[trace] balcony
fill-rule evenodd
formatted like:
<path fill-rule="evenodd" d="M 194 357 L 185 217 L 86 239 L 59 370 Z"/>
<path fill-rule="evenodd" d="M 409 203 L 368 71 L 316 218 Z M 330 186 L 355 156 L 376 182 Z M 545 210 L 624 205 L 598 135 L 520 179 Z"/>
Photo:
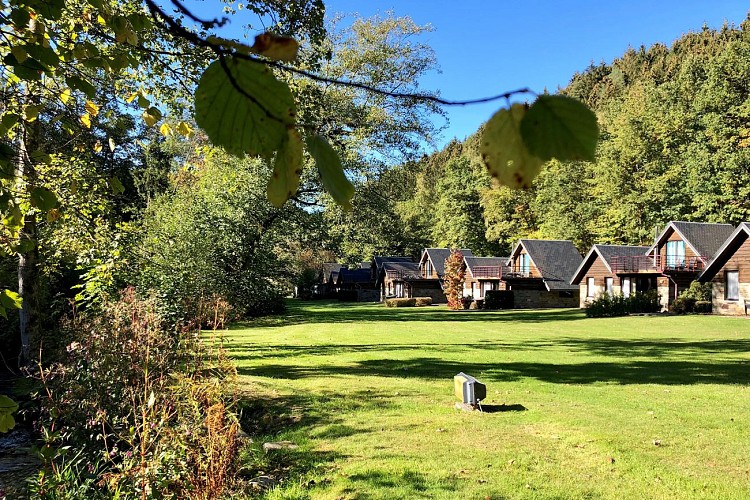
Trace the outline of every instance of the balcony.
<path fill-rule="evenodd" d="M 615 256 L 612 258 L 611 265 L 613 273 L 618 274 L 661 273 L 659 274 L 672 273 L 696 273 L 702 271 L 709 259 L 703 256 L 692 257 L 672 256 L 674 255 L 665 256 L 657 255 L 656 257 L 644 255 L 639 256 Z"/>
<path fill-rule="evenodd" d="M 477 266 L 472 269 L 472 276 L 476 279 L 501 279 L 503 276 L 503 266 Z"/>

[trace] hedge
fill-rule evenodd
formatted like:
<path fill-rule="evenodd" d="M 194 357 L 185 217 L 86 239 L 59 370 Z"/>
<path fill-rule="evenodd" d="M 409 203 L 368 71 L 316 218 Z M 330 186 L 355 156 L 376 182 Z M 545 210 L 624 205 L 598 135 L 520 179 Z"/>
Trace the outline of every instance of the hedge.
<path fill-rule="evenodd" d="M 416 306 L 419 307 L 424 306 L 428 306 L 432 305 L 432 298 L 430 297 L 417 297 L 415 298 L 416 302 Z"/>
<path fill-rule="evenodd" d="M 386 307 L 415 307 L 417 304 L 417 299 L 413 298 L 394 298 L 390 299 L 386 299 L 385 302 Z"/>

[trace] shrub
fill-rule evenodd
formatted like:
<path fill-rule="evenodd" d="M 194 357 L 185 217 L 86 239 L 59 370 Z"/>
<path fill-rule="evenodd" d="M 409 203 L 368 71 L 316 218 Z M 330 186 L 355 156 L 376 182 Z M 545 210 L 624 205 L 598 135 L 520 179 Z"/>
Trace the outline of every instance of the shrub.
<path fill-rule="evenodd" d="M 337 299 L 342 302 L 356 302 L 358 299 L 358 294 L 356 290 L 340 290 L 336 295 Z"/>
<path fill-rule="evenodd" d="M 670 306 L 670 311 L 676 314 L 685 314 L 694 312 L 694 309 L 696 301 L 693 297 L 686 297 L 680 296 L 676 298 Z"/>
<path fill-rule="evenodd" d="M 585 312 L 588 317 L 611 317 L 622 316 L 633 313 L 653 313 L 658 312 L 661 308 L 658 293 L 654 290 L 646 292 L 637 292 L 626 298 L 621 294 L 616 295 L 602 294 L 597 297 L 586 307 Z"/>
<path fill-rule="evenodd" d="M 127 289 L 116 303 L 104 303 L 97 319 L 69 322 L 64 329 L 73 340 L 58 358 L 61 362 L 39 371 L 42 389 L 37 396 L 41 407 L 38 425 L 44 440 L 40 453 L 44 467 L 31 486 L 33 496 L 47 498 L 183 498 L 198 495 L 207 499 L 221 496 L 231 474 L 237 447 L 238 423 L 232 412 L 234 397 L 230 392 L 235 372 L 231 362 L 210 342 L 202 342 L 195 330 L 173 331 L 158 313 L 156 300 L 140 300 L 132 289 Z"/>
<path fill-rule="evenodd" d="M 470 309 L 471 305 L 473 301 L 473 296 L 466 296 L 461 299 L 461 301 L 463 309 Z"/>
<path fill-rule="evenodd" d="M 694 312 L 701 314 L 708 314 L 712 313 L 712 301 L 704 301 L 700 300 L 695 302 Z"/>
<path fill-rule="evenodd" d="M 485 292 L 484 300 L 482 308 L 488 310 L 509 309 L 513 309 L 512 291 L 504 290 L 489 290 Z"/>
<path fill-rule="evenodd" d="M 386 299 L 385 303 L 386 307 L 415 307 L 417 304 L 417 298 L 393 298 L 391 299 Z M 428 303 L 423 305 L 429 305 Z M 430 301 L 431 304 L 431 298 Z"/>
<path fill-rule="evenodd" d="M 712 285 L 709 283 L 700 283 L 696 281 L 693 281 L 688 289 L 680 293 L 679 297 L 695 299 L 693 301 L 704 301 L 711 302 L 712 298 Z"/>
<path fill-rule="evenodd" d="M 416 302 L 416 306 L 418 307 L 427 306 L 431 306 L 432 304 L 432 298 L 430 297 L 417 297 L 415 298 Z"/>

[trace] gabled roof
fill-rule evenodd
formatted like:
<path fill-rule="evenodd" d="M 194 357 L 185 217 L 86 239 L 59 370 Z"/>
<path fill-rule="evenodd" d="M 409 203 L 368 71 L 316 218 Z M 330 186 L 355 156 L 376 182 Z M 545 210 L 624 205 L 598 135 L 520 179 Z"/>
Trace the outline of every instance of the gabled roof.
<path fill-rule="evenodd" d="M 509 257 L 481 257 L 465 256 L 464 261 L 468 270 L 473 274 L 476 267 L 500 267 L 503 274 L 509 270 L 508 261 Z"/>
<path fill-rule="evenodd" d="M 419 264 L 415 262 L 384 262 L 378 273 L 376 281 L 378 285 L 384 281 L 387 272 L 392 271 L 398 272 L 402 274 L 403 278 L 420 278 Z"/>
<path fill-rule="evenodd" d="M 371 274 L 370 269 L 361 269 L 361 268 L 350 270 L 351 269 L 342 268 L 339 273 L 337 284 L 352 283 L 364 283 L 371 282 Z"/>
<path fill-rule="evenodd" d="M 324 274 L 328 274 L 333 271 L 334 271 L 338 272 L 343 266 L 342 264 L 336 263 L 324 263 L 323 262 L 322 267 Z"/>
<path fill-rule="evenodd" d="M 396 262 L 405 263 L 414 263 L 413 259 L 409 257 L 397 256 L 376 256 L 372 258 L 378 273 L 385 263 L 392 263 Z"/>
<path fill-rule="evenodd" d="M 541 240 L 521 239 L 511 254 L 511 260 L 519 253 L 521 247 L 525 248 L 527 253 L 542 277 L 546 288 L 550 291 L 574 291 L 579 289 L 578 285 L 570 284 L 571 278 L 580 265 L 583 259 L 573 243 L 568 240 Z"/>
<path fill-rule="evenodd" d="M 361 269 L 371 269 L 371 264 L 368 260 L 368 262 L 363 262 L 359 263 L 358 268 Z"/>
<path fill-rule="evenodd" d="M 743 221 L 737 228 L 725 241 L 715 253 L 713 258 L 698 277 L 696 281 L 705 282 L 714 278 L 716 274 L 727 261 L 736 251 L 743 242 L 750 238 L 750 223 Z"/>
<path fill-rule="evenodd" d="M 420 260 L 420 264 L 425 261 L 425 257 L 429 258 L 432 263 L 433 268 L 439 277 L 443 276 L 445 272 L 444 262 L 450 255 L 452 249 L 444 248 L 426 248 L 423 252 L 422 257 Z M 472 256 L 471 250 L 467 249 L 458 249 L 465 256 Z"/>
<path fill-rule="evenodd" d="M 618 256 L 640 256 L 649 250 L 647 246 L 605 245 L 593 245 L 591 249 L 583 259 L 580 265 L 573 275 L 571 280 L 571 284 L 576 285 L 580 284 L 583 277 L 598 256 L 604 264 L 611 273 L 612 271 L 611 262 L 613 257 Z"/>
<path fill-rule="evenodd" d="M 710 260 L 721 246 L 732 233 L 735 228 L 730 224 L 708 223 L 677 221 L 670 221 L 660 235 L 656 239 L 654 244 L 647 250 L 647 254 L 651 253 L 655 248 L 663 243 L 671 230 L 675 231 L 693 251 L 698 256 L 706 257 Z"/>

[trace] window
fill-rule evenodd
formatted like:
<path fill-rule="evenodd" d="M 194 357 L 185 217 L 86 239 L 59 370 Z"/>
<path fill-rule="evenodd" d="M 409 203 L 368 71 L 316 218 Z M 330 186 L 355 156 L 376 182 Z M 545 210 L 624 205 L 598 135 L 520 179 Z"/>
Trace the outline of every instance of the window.
<path fill-rule="evenodd" d="M 611 296 L 613 295 L 613 278 L 611 277 L 606 277 L 605 280 L 605 292 Z"/>
<path fill-rule="evenodd" d="M 623 278 L 622 279 L 622 292 L 624 297 L 627 298 L 630 296 L 631 292 L 631 278 L 627 277 Z"/>
<path fill-rule="evenodd" d="M 428 259 L 425 264 L 425 277 L 430 278 L 432 275 L 432 268 L 431 261 Z"/>
<path fill-rule="evenodd" d="M 595 293 L 594 278 L 592 277 L 588 277 L 586 282 L 587 298 L 593 298 Z"/>
<path fill-rule="evenodd" d="M 726 282 L 726 300 L 739 300 L 739 271 L 727 271 L 725 276 Z"/>
<path fill-rule="evenodd" d="M 526 275 L 530 273 L 530 258 L 528 254 L 521 254 L 520 257 L 520 272 Z"/>
<path fill-rule="evenodd" d="M 680 240 L 681 241 L 668 241 L 666 247 L 666 266 L 672 268 L 677 267 L 681 267 L 685 265 L 685 242 Z"/>

